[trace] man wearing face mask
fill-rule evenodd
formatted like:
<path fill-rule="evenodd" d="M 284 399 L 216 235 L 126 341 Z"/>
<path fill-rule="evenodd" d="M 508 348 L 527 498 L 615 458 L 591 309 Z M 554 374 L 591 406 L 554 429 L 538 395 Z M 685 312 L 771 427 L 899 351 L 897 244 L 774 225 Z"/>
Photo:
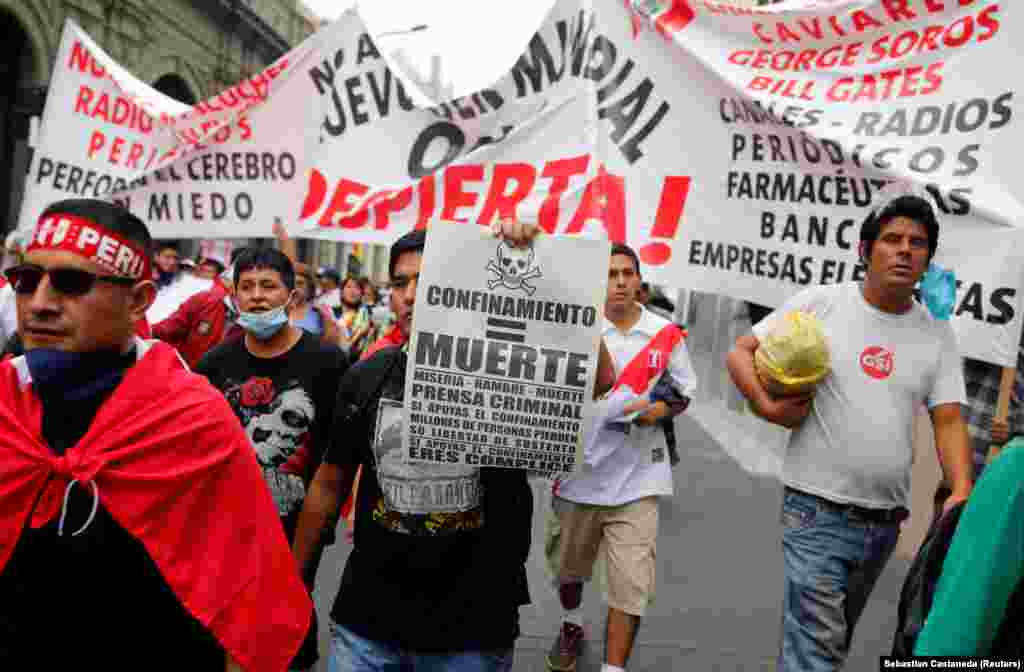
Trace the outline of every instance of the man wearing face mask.
<path fill-rule="evenodd" d="M 127 210 L 104 201 L 77 199 L 58 202 L 45 209 L 27 246 L 24 262 L 5 273 L 14 289 L 25 354 L 0 365 L 0 663 L 0 669 L 81 667 L 120 670 L 143 668 L 260 672 L 280 671 L 299 648 L 311 619 L 312 608 L 275 517 L 275 509 L 245 436 L 227 404 L 204 379 L 189 372 L 170 345 L 138 339 L 136 330 L 155 294 L 149 255 L 150 235 L 144 224 Z"/>
<path fill-rule="evenodd" d="M 244 329 L 244 338 L 223 343 L 205 355 L 195 369 L 223 393 L 245 430 L 276 505 L 287 538 L 292 541 L 308 485 L 325 452 L 339 380 L 346 367 L 343 355 L 336 346 L 323 344 L 318 337 L 290 323 L 289 310 L 297 299 L 294 268 L 287 256 L 275 249 L 249 249 L 238 258 L 234 267 L 234 296 L 238 311 L 237 324 Z M 307 658 L 292 664 L 302 668 L 314 661 Z M 310 570 L 315 577 L 316 562 Z"/>

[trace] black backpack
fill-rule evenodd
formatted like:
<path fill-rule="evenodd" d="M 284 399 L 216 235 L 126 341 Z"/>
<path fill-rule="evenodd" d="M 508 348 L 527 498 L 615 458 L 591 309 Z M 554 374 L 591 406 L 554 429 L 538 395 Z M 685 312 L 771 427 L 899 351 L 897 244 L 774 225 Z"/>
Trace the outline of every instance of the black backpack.
<path fill-rule="evenodd" d="M 931 607 L 943 564 L 964 507 L 962 502 L 955 506 L 945 515 L 933 522 L 909 570 L 901 591 L 898 609 L 898 625 L 893 644 L 892 656 L 904 658 L 912 656 L 915 643 L 922 629 Z"/>
<path fill-rule="evenodd" d="M 931 608 L 943 564 L 965 503 L 959 503 L 949 513 L 933 523 L 907 575 L 901 593 L 898 611 L 899 620 L 892 651 L 893 657 L 910 657 Z M 1024 582 L 1017 587 L 1008 604 L 1005 616 L 988 655 L 997 659 L 1024 659 Z"/>

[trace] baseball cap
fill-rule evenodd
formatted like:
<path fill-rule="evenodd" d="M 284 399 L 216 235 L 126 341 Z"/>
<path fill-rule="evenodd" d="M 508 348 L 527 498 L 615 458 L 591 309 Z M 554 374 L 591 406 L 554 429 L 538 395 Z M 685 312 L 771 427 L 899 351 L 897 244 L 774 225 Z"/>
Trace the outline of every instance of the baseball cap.
<path fill-rule="evenodd" d="M 317 271 L 317 277 L 324 277 L 331 278 L 340 284 L 341 278 L 340 273 L 336 269 L 328 267 L 320 267 Z"/>
<path fill-rule="evenodd" d="M 203 257 L 203 262 L 210 261 L 217 263 L 223 271 L 229 264 L 228 257 L 223 250 L 217 249 L 213 249 L 210 253 Z"/>

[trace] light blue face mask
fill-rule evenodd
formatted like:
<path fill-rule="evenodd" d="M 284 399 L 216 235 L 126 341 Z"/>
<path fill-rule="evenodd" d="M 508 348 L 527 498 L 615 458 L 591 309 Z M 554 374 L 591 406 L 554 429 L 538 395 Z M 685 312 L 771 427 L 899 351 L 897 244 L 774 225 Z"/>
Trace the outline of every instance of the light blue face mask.
<path fill-rule="evenodd" d="M 921 301 L 936 320 L 947 320 L 951 317 L 956 301 L 956 281 L 954 272 L 934 264 L 929 265 L 927 272 L 921 277 L 920 286 Z"/>
<path fill-rule="evenodd" d="M 237 320 L 237 324 L 257 339 L 263 341 L 268 340 L 274 336 L 289 323 L 288 303 L 263 313 L 240 312 Z"/>

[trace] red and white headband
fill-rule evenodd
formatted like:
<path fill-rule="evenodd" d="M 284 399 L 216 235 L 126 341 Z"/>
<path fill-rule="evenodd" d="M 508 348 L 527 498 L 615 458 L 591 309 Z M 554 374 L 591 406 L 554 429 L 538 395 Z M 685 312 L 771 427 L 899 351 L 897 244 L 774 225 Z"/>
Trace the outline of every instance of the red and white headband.
<path fill-rule="evenodd" d="M 134 279 L 150 279 L 152 275 L 150 257 L 141 246 L 124 238 L 89 219 L 69 214 L 53 214 L 41 217 L 25 252 L 40 250 L 61 250 L 70 252 L 96 262 L 112 275 Z"/>

